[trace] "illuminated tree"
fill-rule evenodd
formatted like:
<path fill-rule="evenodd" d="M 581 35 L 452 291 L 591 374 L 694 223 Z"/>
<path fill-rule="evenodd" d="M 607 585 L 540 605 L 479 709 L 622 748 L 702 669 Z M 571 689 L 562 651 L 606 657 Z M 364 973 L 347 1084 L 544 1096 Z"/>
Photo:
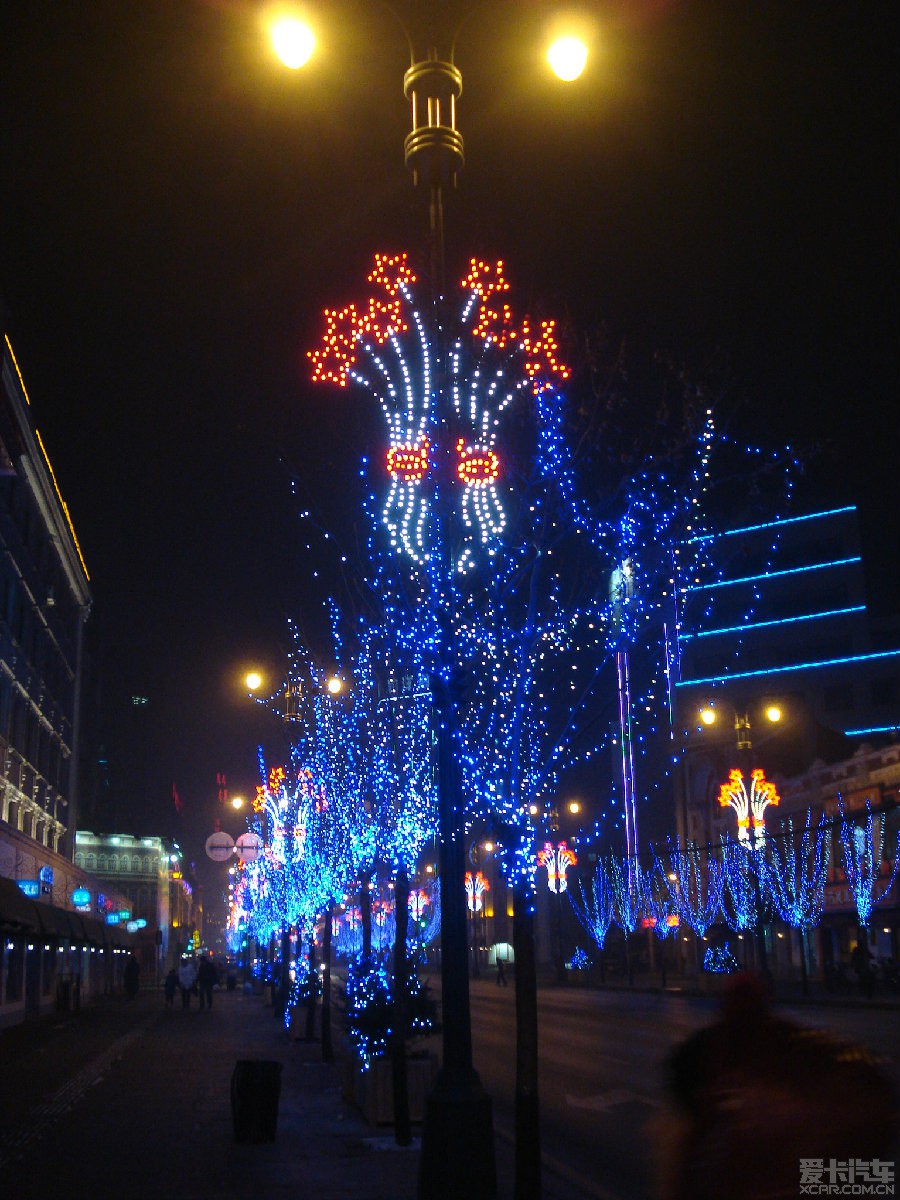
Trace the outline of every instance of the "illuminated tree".
<path fill-rule="evenodd" d="M 761 851 L 753 851 L 746 841 L 736 841 L 727 837 L 722 839 L 722 860 L 724 879 L 722 914 L 729 927 L 740 934 L 757 928 L 760 920 L 759 899 L 766 889 L 769 877 L 764 856 Z"/>
<path fill-rule="evenodd" d="M 665 950 L 665 944 L 669 937 L 677 939 L 680 921 L 674 905 L 670 891 L 660 863 L 654 858 L 653 866 L 642 874 L 642 910 L 659 944 L 659 954 L 661 985 L 664 990 L 667 980 L 667 962 Z"/>
<path fill-rule="evenodd" d="M 710 853 L 703 854 L 696 844 L 688 843 L 683 846 L 677 838 L 674 844 L 670 843 L 665 866 L 660 863 L 674 909 L 681 923 L 690 927 L 697 937 L 698 959 L 702 939 L 720 911 L 725 883 L 725 870 L 722 862 Z"/>
<path fill-rule="evenodd" d="M 710 487 L 712 453 L 723 445 L 703 396 L 686 394 L 651 425 L 632 415 L 633 425 L 656 430 L 658 445 L 621 458 L 614 472 L 597 471 L 601 485 L 585 498 L 575 481 L 571 413 L 558 387 L 570 374 L 560 359 L 553 323 L 514 318 L 503 264 L 472 260 L 457 308 L 449 298 L 434 313 L 418 303 L 415 274 L 404 255 L 376 255 L 366 303 L 327 311 L 323 342 L 310 354 L 315 381 L 363 387 L 376 398 L 388 426 L 384 461 L 389 483 L 368 505 L 406 574 L 407 611 L 417 614 L 418 637 L 436 705 L 440 745 L 448 749 L 442 777 L 461 770 L 467 820 L 486 824 L 495 835 L 513 892 L 517 1001 L 517 1144 L 527 1145 L 532 1166 L 518 1159 L 516 1176 L 538 1170 L 537 1031 L 534 971 L 534 832 L 528 812 L 553 801 L 565 772 L 614 745 L 621 763 L 620 784 L 609 797 L 623 822 L 628 895 L 637 887 L 639 767 L 652 741 L 666 746 L 677 665 L 678 600 L 712 552 L 701 536 L 713 519 L 702 507 Z M 382 578 L 385 556 L 373 538 L 376 579 Z M 580 430 L 579 441 L 596 448 L 595 427 Z M 445 911 L 456 912 L 463 900 L 445 893 Z M 647 782 L 649 795 L 664 782 L 664 771 Z M 443 884 L 462 890 L 462 874 Z"/>
<path fill-rule="evenodd" d="M 584 883 L 580 879 L 577 883 L 578 900 L 573 893 L 573 889 L 569 889 L 570 902 L 580 922 L 601 951 L 601 978 L 605 981 L 605 944 L 613 919 L 614 896 L 608 866 L 602 857 L 598 857 L 590 886 L 589 894 L 585 892 Z"/>
<path fill-rule="evenodd" d="M 824 909 L 824 891 L 829 865 L 829 841 L 824 817 L 812 829 L 812 811 L 807 811 L 804 829 L 798 842 L 790 817 L 785 823 L 778 838 L 769 837 L 765 874 L 769 892 L 782 919 L 799 931 L 803 995 L 808 993 L 807 931 L 819 923 Z"/>
<path fill-rule="evenodd" d="M 416 629 L 397 618 L 397 608 L 387 607 L 390 618 L 365 630 L 354 664 L 355 683 L 362 747 L 368 775 L 366 795 L 375 835 L 375 860 L 384 863 L 393 876 L 394 922 L 392 1001 L 394 1012 L 390 1045 L 394 1077 L 395 1138 L 401 1146 L 411 1141 L 406 1065 L 406 1042 L 412 1025 L 410 1012 L 423 991 L 408 956 L 410 880 L 425 842 L 435 835 L 437 820 L 432 752 L 432 697 Z"/>
<path fill-rule="evenodd" d="M 630 939 L 640 920 L 643 909 L 643 876 L 639 863 L 629 858 L 622 859 L 613 855 L 610 860 L 610 877 L 613 895 L 613 919 L 622 930 L 624 936 L 625 960 L 629 986 L 633 985 L 633 967 L 630 950 Z"/>
<path fill-rule="evenodd" d="M 894 848 L 893 862 L 884 854 L 885 824 L 884 814 L 875 815 L 867 802 L 865 823 L 861 825 L 840 806 L 840 835 L 844 873 L 854 898 L 860 926 L 867 929 L 874 908 L 890 891 L 900 866 L 900 833 Z"/>

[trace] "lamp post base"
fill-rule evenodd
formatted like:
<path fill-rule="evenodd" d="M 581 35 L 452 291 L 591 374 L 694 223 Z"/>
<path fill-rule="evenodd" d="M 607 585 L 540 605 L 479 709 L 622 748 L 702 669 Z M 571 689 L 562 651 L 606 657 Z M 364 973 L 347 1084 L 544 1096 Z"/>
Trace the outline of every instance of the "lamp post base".
<path fill-rule="evenodd" d="M 417 1195 L 417 1200 L 457 1200 L 461 1197 L 478 1195 L 483 1200 L 496 1200 L 497 1188 L 491 1098 L 482 1087 L 477 1073 L 473 1070 L 461 1078 L 452 1078 L 442 1069 L 427 1100 L 423 1131 Z"/>

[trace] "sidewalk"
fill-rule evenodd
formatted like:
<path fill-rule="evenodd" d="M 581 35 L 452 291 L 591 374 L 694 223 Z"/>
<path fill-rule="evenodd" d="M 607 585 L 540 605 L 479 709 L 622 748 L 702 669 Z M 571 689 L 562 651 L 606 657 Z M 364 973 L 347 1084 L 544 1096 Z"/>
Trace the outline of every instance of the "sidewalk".
<path fill-rule="evenodd" d="M 0 1031 L 3 1083 L 0 1092 L 0 1168 L 5 1192 L 19 1200 L 84 1200 L 156 1200 L 169 1194 L 183 1200 L 314 1197 L 318 1200 L 415 1200 L 419 1158 L 418 1139 L 411 1149 L 396 1148 L 390 1128 L 374 1130 L 340 1097 L 340 1064 L 323 1065 L 320 1044 L 291 1041 L 263 999 L 238 993 L 217 993 L 212 1011 L 164 1009 L 161 992 L 143 993 L 134 1002 L 108 1000 L 71 1018 L 50 1018 L 38 1028 Z M 229 1082 L 239 1059 L 264 1059 L 283 1063 L 276 1142 L 257 1145 L 237 1144 L 233 1135 Z M 512 1146 L 500 1136 L 496 1140 L 499 1195 L 504 1200 L 512 1196 Z M 544 1200 L 580 1200 L 572 1185 L 550 1176 L 545 1181 Z"/>

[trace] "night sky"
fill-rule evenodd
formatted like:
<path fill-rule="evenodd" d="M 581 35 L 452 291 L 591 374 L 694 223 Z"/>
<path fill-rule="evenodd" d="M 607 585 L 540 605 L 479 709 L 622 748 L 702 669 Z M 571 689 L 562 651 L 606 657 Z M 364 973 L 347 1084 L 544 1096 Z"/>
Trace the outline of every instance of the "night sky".
<path fill-rule="evenodd" d="M 92 576 L 90 714 L 109 754 L 110 804 L 120 829 L 182 834 L 196 858 L 217 815 L 215 772 L 226 771 L 233 791 L 253 788 L 257 740 L 272 735 L 271 717 L 247 703 L 240 682 L 245 665 L 279 663 L 288 614 L 313 631 L 320 625 L 325 583 L 313 579 L 299 509 L 311 506 L 347 545 L 364 529 L 354 498 L 360 457 L 379 448 L 379 421 L 363 396 L 311 387 L 304 352 L 317 343 L 321 308 L 361 297 L 373 250 L 407 249 L 421 259 L 427 210 L 403 168 L 405 42 L 380 3 L 308 3 L 324 45 L 305 72 L 289 73 L 272 57 L 258 24 L 261 5 L 226 0 L 6 0 L 0 9 L 0 290 L 11 340 Z M 613 0 L 580 6 L 595 30 L 587 76 L 570 86 L 551 79 L 537 62 L 550 3 L 491 0 L 475 10 L 458 40 L 467 167 L 447 212 L 449 277 L 460 277 L 471 254 L 504 258 L 517 307 L 558 316 L 577 343 L 605 323 L 640 353 L 669 355 L 701 378 L 715 361 L 735 423 L 758 442 L 822 443 L 815 471 L 860 507 L 873 600 L 890 611 L 898 548 L 896 135 L 891 102 L 896 82 L 896 3 L 858 0 Z M 146 711 L 131 710 L 132 694 L 150 698 Z M 185 805 L 179 816 L 171 801 L 174 782 Z"/>

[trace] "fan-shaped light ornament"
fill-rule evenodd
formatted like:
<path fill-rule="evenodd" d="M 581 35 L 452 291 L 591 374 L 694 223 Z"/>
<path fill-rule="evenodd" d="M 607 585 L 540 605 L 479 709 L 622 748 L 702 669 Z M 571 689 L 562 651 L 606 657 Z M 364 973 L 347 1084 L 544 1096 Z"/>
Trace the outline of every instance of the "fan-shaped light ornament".
<path fill-rule="evenodd" d="M 465 886 L 469 911 L 475 914 L 482 911 L 484 893 L 490 890 L 490 884 L 481 871 L 473 873 L 465 872 Z"/>
<path fill-rule="evenodd" d="M 499 488 L 503 470 L 498 438 L 501 416 L 520 390 L 529 388 L 536 393 L 570 374 L 559 358 L 553 321 L 545 321 L 535 330 L 526 318 L 518 328 L 504 296 L 509 290 L 502 263 L 473 259 L 462 285 L 464 292 L 457 324 L 443 361 L 415 296 L 416 277 L 405 254 L 377 254 L 368 279 L 374 291 L 364 305 L 325 310 L 325 330 L 319 347 L 309 352 L 313 382 L 360 385 L 377 397 L 387 423 L 386 471 L 391 483 L 381 511 L 393 547 L 422 566 L 435 554 L 432 514 L 436 478 L 443 463 L 451 463 L 450 477 L 457 490 L 456 508 L 462 532 L 454 566 L 463 573 L 496 551 L 507 522 Z M 449 382 L 447 411 L 437 411 L 437 378 L 440 371 Z"/>
<path fill-rule="evenodd" d="M 770 805 L 779 805 L 780 799 L 774 784 L 766 779 L 763 769 L 757 768 L 751 771 L 749 794 L 746 787 L 743 774 L 739 769 L 731 769 L 727 783 L 720 786 L 718 801 L 721 807 L 732 807 L 737 817 L 739 842 L 749 849 L 754 845 L 761 849 L 765 841 L 765 809 Z M 751 827 L 754 836 L 751 843 Z"/>
<path fill-rule="evenodd" d="M 568 847 L 567 842 L 562 841 L 557 844 L 547 842 L 537 856 L 538 866 L 546 868 L 548 879 L 548 887 L 551 892 L 559 895 L 567 890 L 567 871 L 569 867 L 577 865 L 577 857 L 574 851 Z"/>

